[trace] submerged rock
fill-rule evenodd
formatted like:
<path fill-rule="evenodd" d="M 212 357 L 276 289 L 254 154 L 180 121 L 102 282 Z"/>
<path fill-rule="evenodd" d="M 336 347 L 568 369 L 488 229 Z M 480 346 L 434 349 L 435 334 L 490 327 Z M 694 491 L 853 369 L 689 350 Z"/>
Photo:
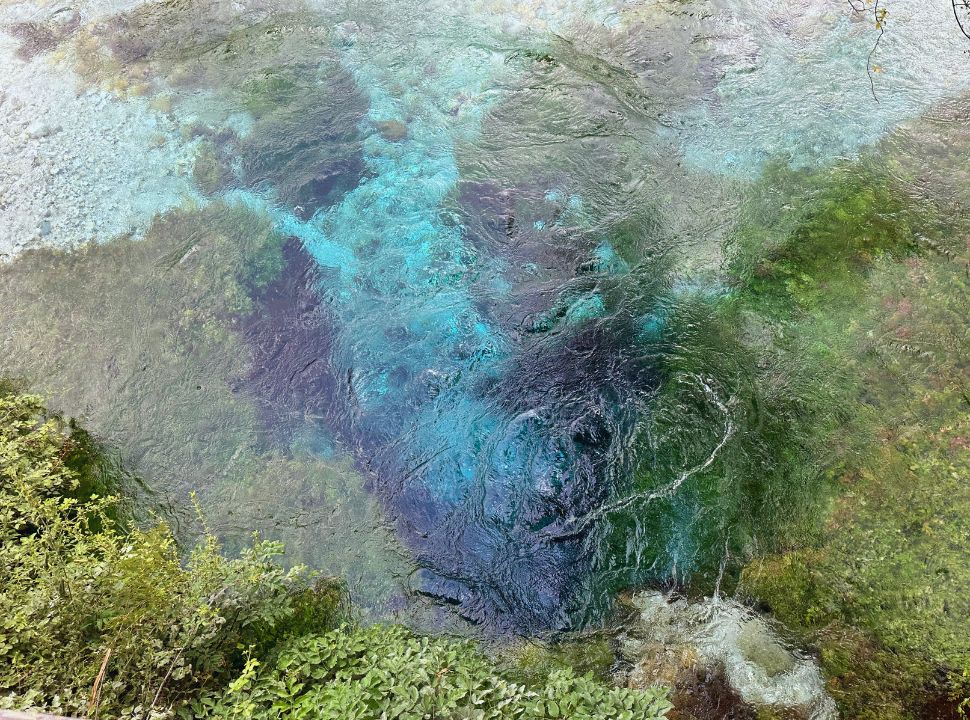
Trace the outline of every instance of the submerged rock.
<path fill-rule="evenodd" d="M 375 126 L 382 137 L 389 142 L 399 142 L 405 140 L 408 136 L 408 128 L 406 124 L 399 120 L 376 121 Z"/>
<path fill-rule="evenodd" d="M 39 54 L 46 53 L 54 49 L 60 43 L 75 33 L 81 25 L 81 16 L 77 11 L 67 15 L 60 11 L 55 11 L 50 18 L 43 21 L 34 20 L 15 23 L 7 27 L 6 31 L 21 42 L 16 54 L 20 60 L 29 60 Z"/>
<path fill-rule="evenodd" d="M 732 704 L 731 695 L 750 706 L 763 707 L 805 720 L 829 720 L 837 717 L 834 700 L 827 694 L 820 670 L 813 660 L 786 646 L 766 620 L 748 608 L 731 600 L 711 599 L 695 602 L 654 591 L 636 593 L 628 602 L 639 612 L 639 622 L 629 628 L 623 643 L 623 653 L 634 666 L 627 674 L 626 683 L 634 687 L 670 682 L 684 689 L 691 702 L 697 701 L 701 687 L 716 681 L 726 683 L 726 690 L 717 694 L 721 699 L 714 703 L 723 717 L 754 717 L 753 713 L 736 707 L 729 712 L 720 705 Z"/>

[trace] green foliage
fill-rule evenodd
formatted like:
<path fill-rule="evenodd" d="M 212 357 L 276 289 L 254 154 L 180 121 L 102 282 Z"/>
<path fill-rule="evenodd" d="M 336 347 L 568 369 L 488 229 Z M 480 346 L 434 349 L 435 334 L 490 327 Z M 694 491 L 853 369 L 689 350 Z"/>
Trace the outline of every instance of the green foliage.
<path fill-rule="evenodd" d="M 578 676 L 569 668 L 554 670 L 533 687 L 515 683 L 496 672 L 495 666 L 469 642 L 419 637 L 402 628 L 377 626 L 361 629 L 344 627 L 327 634 L 303 637 L 288 644 L 272 664 L 261 669 L 257 662 L 250 662 L 223 698 L 205 697 L 192 706 L 198 717 L 289 718 L 313 718 L 340 720 L 450 718 L 487 719 L 605 718 L 624 720 L 662 718 L 669 707 L 665 690 L 637 691 L 605 687 L 590 676 Z"/>
<path fill-rule="evenodd" d="M 124 531 L 115 520 L 116 499 L 92 493 L 79 494 L 82 468 L 96 462 L 69 424 L 46 414 L 39 397 L 9 394 L 0 399 L 0 703 L 5 706 L 40 708 L 66 714 L 91 713 L 90 697 L 105 716 L 164 714 L 207 686 L 218 687 L 223 679 L 243 666 L 242 647 L 264 652 L 289 633 L 331 628 L 342 614 L 342 593 L 334 583 L 311 578 L 302 567 L 284 571 L 275 559 L 282 549 L 274 543 L 257 542 L 237 559 L 225 559 L 210 536 L 183 563 L 170 530 L 164 525 Z"/>

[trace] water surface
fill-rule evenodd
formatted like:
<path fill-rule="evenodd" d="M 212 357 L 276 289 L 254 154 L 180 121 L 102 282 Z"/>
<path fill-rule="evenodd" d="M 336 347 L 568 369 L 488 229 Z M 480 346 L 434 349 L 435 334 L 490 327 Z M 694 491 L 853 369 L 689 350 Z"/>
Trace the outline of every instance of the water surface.
<path fill-rule="evenodd" d="M 175 210 L 151 217 L 173 203 L 150 203 L 126 235 L 98 234 L 96 246 L 64 254 L 26 253 L 4 267 L 3 371 L 27 376 L 109 439 L 190 533 L 185 493 L 197 490 L 212 526 L 233 543 L 255 528 L 290 541 L 291 558 L 349 576 L 354 595 L 379 618 L 418 608 L 436 624 L 452 613 L 492 629 L 537 633 L 601 619 L 619 585 L 715 579 L 735 549 L 771 542 L 757 512 L 784 517 L 825 494 L 811 473 L 776 484 L 733 476 L 727 456 L 744 442 L 750 417 L 738 367 L 710 360 L 725 354 L 708 322 L 731 291 L 722 262 L 725 243 L 750 209 L 749 197 L 767 165 L 820 172 L 869 152 L 888 136 L 908 147 L 896 128 L 925 114 L 950 115 L 970 82 L 962 71 L 967 41 L 940 7 L 902 0 L 893 4 L 891 30 L 873 55 L 880 69 L 871 88 L 866 66 L 878 34 L 868 17 L 835 0 L 802 0 L 777 6 L 740 0 L 647 2 L 417 3 L 404 0 L 358 4 L 258 2 L 78 5 L 76 17 L 7 2 L 2 17 L 27 67 L 74 68 L 80 91 L 164 117 L 156 141 L 191 161 L 173 169 L 189 185 Z M 42 247 L 77 243 L 67 219 L 27 243 Z M 78 136 L 63 131 L 28 142 L 49 150 Z M 111 206 L 90 208 L 95 228 L 111 226 Z"/>

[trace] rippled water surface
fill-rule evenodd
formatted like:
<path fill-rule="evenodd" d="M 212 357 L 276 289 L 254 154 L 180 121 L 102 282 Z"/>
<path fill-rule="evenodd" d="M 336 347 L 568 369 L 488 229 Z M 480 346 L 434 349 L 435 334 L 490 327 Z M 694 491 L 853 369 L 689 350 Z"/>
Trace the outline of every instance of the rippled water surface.
<path fill-rule="evenodd" d="M 37 139 L 31 167 L 48 163 L 56 143 L 75 144 L 76 164 L 50 173 L 50 195 L 20 219 L 7 201 L 2 334 L 4 371 L 29 377 L 118 446 L 122 458 L 190 533 L 185 494 L 196 490 L 213 527 L 233 543 L 255 528 L 287 540 L 292 558 L 348 576 L 355 596 L 379 618 L 418 610 L 438 624 L 454 615 L 501 630 L 533 632 L 571 627 L 601 617 L 618 587 L 717 577 L 732 554 L 767 541 L 769 518 L 791 517 L 821 501 L 812 478 L 769 469 L 768 449 L 777 417 L 745 370 L 710 318 L 731 291 L 722 260 L 725 244 L 753 212 L 778 225 L 815 190 L 795 184 L 789 204 L 753 205 L 767 167 L 812 174 L 882 152 L 900 158 L 894 172 L 917 196 L 948 172 L 927 148 L 965 127 L 966 49 L 946 4 L 896 0 L 887 34 L 868 60 L 878 35 L 870 16 L 835 0 L 770 3 L 730 0 L 298 3 L 281 0 L 84 3 L 45 7 L 0 2 L 12 72 L 5 107 L 46 67 L 70 68 L 82 102 L 130 108 L 152 149 L 117 162 L 117 152 L 71 130 L 67 109 L 53 95 L 41 120 L 58 129 Z M 129 208 L 95 203 L 74 218 L 57 183 L 133 183 L 127 167 L 148 167 Z M 22 253 L 27 247 L 72 247 L 92 237 L 98 243 L 66 254 Z"/>

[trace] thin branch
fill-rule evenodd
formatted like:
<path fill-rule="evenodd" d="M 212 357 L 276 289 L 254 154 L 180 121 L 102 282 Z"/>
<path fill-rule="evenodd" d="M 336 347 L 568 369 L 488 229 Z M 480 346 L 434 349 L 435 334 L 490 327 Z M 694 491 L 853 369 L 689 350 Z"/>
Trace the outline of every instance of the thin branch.
<path fill-rule="evenodd" d="M 873 16 L 876 22 L 876 27 L 879 31 L 879 35 L 876 40 L 867 58 L 867 74 L 870 84 L 871 93 L 874 100 L 879 104 L 879 101 L 875 91 L 873 73 L 872 59 L 880 43 L 885 31 L 884 24 L 887 11 L 885 10 L 879 11 L 879 0 L 875 0 L 873 11 Z"/>
<path fill-rule="evenodd" d="M 970 38 L 970 33 L 963 27 L 963 22 L 960 18 L 958 11 L 958 7 L 961 7 L 970 12 L 970 4 L 965 0 L 960 1 L 956 0 L 951 0 L 955 19 L 961 31 L 966 37 Z"/>

